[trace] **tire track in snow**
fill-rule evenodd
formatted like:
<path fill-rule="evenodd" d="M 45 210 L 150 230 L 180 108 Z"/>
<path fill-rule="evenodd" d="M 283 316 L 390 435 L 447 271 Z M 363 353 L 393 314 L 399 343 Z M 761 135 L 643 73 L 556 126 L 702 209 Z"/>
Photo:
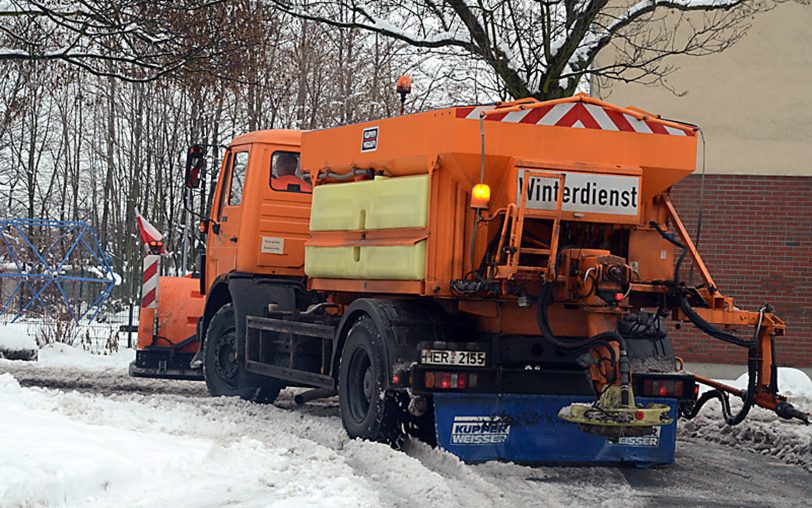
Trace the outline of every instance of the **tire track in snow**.
<path fill-rule="evenodd" d="M 760 457 L 717 445 L 679 443 L 677 465 L 628 475 L 617 468 L 525 467 L 507 463 L 465 464 L 452 455 L 419 442 L 408 441 L 402 453 L 376 443 L 349 440 L 340 423 L 337 398 L 315 401 L 300 407 L 293 402 L 293 390 L 284 390 L 275 405 L 263 406 L 233 398 L 209 398 L 202 383 L 129 378 L 124 371 L 109 369 L 98 371 L 38 368 L 31 365 L 8 367 L 11 362 L 1 362 L 0 372 L 9 371 L 25 385 L 33 386 L 57 400 L 57 410 L 73 418 L 101 425 L 123 425 L 110 416 L 125 408 L 135 415 L 126 425 L 132 429 L 211 439 L 227 450 L 248 438 L 271 450 L 287 450 L 295 464 L 321 461 L 332 470 L 352 476 L 362 486 L 378 494 L 381 506 L 468 506 L 473 505 L 510 506 L 627 506 L 693 504 L 715 506 L 750 504 L 769 499 L 768 504 L 801 505 L 812 496 L 809 484 L 812 476 L 798 477 L 792 470 L 775 478 L 741 474 L 741 469 L 765 467 Z M 733 465 L 713 460 L 712 456 L 726 457 Z M 734 488 L 718 489 L 714 483 L 720 481 Z M 684 486 L 699 485 L 692 490 Z"/>

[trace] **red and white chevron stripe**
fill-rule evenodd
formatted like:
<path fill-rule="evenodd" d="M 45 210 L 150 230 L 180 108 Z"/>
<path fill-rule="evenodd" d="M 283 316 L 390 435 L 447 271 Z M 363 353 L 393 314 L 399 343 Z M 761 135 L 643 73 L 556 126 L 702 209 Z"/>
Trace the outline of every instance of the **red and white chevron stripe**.
<path fill-rule="evenodd" d="M 569 102 L 530 108 L 520 111 L 515 111 L 491 114 L 485 117 L 485 121 L 493 121 L 563 127 L 607 130 L 612 131 L 681 136 L 695 136 L 693 130 L 688 127 L 684 129 L 668 126 L 658 122 L 644 120 L 640 120 L 628 114 L 598 105 L 580 102 Z M 479 120 L 481 112 L 496 109 L 492 104 L 488 106 L 466 107 L 456 108 L 456 118 L 474 119 Z"/>
<path fill-rule="evenodd" d="M 144 257 L 143 270 L 142 297 L 141 308 L 157 308 L 159 273 L 160 255 L 153 255 L 151 254 Z"/>

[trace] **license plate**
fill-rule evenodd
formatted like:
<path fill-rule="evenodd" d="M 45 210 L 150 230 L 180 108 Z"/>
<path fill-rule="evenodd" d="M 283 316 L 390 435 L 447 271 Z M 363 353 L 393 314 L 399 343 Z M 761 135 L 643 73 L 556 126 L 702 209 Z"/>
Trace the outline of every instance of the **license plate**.
<path fill-rule="evenodd" d="M 452 365 L 461 366 L 482 367 L 486 367 L 486 353 L 478 351 L 435 350 L 429 349 L 424 349 L 421 353 L 421 363 L 431 365 Z"/>

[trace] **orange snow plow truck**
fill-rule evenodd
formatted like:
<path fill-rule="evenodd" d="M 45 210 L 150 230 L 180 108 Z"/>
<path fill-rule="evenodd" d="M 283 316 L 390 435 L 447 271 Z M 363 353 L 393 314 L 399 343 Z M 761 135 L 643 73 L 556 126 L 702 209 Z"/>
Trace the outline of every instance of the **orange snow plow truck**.
<path fill-rule="evenodd" d="M 754 405 L 775 411 L 781 418 L 809 419 L 778 393 L 774 339 L 785 334 L 785 325 L 770 307 L 742 311 L 717 287 L 668 196 L 672 186 L 696 169 L 697 128 L 633 108 L 622 108 L 582 95 L 548 102 L 528 100 L 484 106 L 449 108 L 316 131 L 262 131 L 235 137 L 224 156 L 210 214 L 200 227 L 207 235 L 198 288 L 206 298 L 197 325 L 194 367 L 202 369 L 209 392 L 270 403 L 283 387 L 310 387 L 298 400 L 338 395 L 342 423 L 350 437 L 397 443 L 406 435 L 418 436 L 469 461 L 504 459 L 522 462 L 661 464 L 673 462 L 678 417 L 692 418 L 708 400 L 719 399 L 726 422 L 739 424 Z M 740 346 L 750 371 L 747 389 L 738 389 L 684 371 L 666 333 L 665 319 L 691 323 L 710 337 Z M 681 265 L 689 258 L 703 280 L 695 287 L 682 278 Z M 194 187 L 203 148 L 195 145 L 186 184 Z M 163 299 L 167 310 L 179 305 Z M 710 386 L 700 397 L 699 384 Z"/>

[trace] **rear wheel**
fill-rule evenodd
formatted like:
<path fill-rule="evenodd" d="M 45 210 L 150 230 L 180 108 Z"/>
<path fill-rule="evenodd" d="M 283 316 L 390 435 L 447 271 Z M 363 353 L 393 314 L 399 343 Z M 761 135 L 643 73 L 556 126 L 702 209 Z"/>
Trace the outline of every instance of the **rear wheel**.
<path fill-rule="evenodd" d="M 382 336 L 371 318 L 364 316 L 355 322 L 349 332 L 347 340 L 341 355 L 339 370 L 339 390 L 340 412 L 343 425 L 350 438 L 360 438 L 392 444 L 396 444 L 403 438 L 400 428 L 403 412 L 396 400 L 395 394 L 386 393 L 386 361 Z"/>
<path fill-rule="evenodd" d="M 203 346 L 203 372 L 208 391 L 211 396 L 239 396 L 244 399 L 265 403 L 271 403 L 276 399 L 282 387 L 280 381 L 269 379 L 260 386 L 247 386 L 240 379 L 240 360 L 238 355 L 236 322 L 234 316 L 233 304 L 229 303 L 219 309 L 212 318 L 206 332 L 206 339 Z"/>

